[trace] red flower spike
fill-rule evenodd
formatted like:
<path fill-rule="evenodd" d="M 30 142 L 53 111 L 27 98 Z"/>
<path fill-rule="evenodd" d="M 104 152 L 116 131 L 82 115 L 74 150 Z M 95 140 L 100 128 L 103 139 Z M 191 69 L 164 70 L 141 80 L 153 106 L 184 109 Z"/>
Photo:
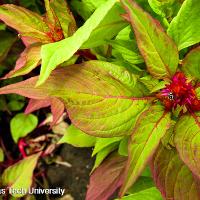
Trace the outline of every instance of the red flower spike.
<path fill-rule="evenodd" d="M 163 103 L 165 105 L 166 109 L 171 110 L 172 108 L 176 109 L 178 105 L 183 106 L 185 106 L 188 110 L 193 111 L 200 111 L 200 101 L 197 97 L 195 91 L 195 90 L 191 82 L 188 82 L 187 78 L 185 77 L 184 73 L 180 72 L 177 72 L 172 78 L 171 82 L 172 83 L 164 85 L 166 86 L 157 96 Z"/>

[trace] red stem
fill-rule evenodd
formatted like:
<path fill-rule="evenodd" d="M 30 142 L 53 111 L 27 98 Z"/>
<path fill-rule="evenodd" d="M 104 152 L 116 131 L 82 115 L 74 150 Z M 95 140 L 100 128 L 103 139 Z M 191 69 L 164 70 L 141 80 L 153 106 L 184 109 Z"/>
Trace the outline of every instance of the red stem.
<path fill-rule="evenodd" d="M 21 153 L 23 158 L 27 157 L 25 150 L 25 147 L 29 145 L 25 142 L 25 140 L 24 139 L 20 139 L 18 143 L 18 147 L 20 152 Z"/>

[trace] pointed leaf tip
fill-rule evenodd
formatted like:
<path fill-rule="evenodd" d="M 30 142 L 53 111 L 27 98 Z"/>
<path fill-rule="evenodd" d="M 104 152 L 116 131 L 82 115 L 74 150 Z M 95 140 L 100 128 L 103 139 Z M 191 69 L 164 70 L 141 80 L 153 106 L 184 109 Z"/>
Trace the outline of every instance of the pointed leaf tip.
<path fill-rule="evenodd" d="M 40 75 L 38 80 L 36 86 L 37 87 L 43 84 L 47 79 L 51 73 L 56 67 L 69 59 L 73 56 L 75 52 L 79 50 L 82 45 L 87 41 L 92 33 L 98 26 L 100 24 L 107 14 L 112 8 L 116 2 L 116 0 L 110 0 L 100 6 L 85 23 L 85 24 L 81 27 L 70 37 L 58 42 L 50 44 L 44 45 L 42 47 L 41 53 L 42 59 L 42 63 Z"/>
<path fill-rule="evenodd" d="M 15 189 L 19 191 L 22 189 L 26 190 L 27 191 L 31 186 L 32 182 L 33 172 L 36 166 L 41 153 L 37 153 L 27 157 L 13 165 L 5 169 L 2 175 L 2 181 L 3 185 L 8 186 L 13 189 Z M 16 197 L 21 197 L 25 195 L 26 194 L 14 193 L 13 192 L 13 196 Z"/>
<path fill-rule="evenodd" d="M 141 114 L 136 122 L 135 127 L 132 134 L 131 139 L 129 142 L 128 151 L 128 161 L 126 166 L 125 175 L 125 179 L 121 188 L 120 193 L 120 197 L 124 196 L 127 191 L 134 183 L 140 175 L 144 169 L 146 165 L 154 153 L 159 144 L 161 139 L 169 128 L 170 121 L 171 121 L 169 112 L 168 114 L 162 106 L 152 106 Z"/>
<path fill-rule="evenodd" d="M 179 58 L 178 50 L 175 44 L 169 36 L 165 32 L 158 21 L 154 19 L 147 13 L 141 8 L 139 6 L 135 1 L 131 0 L 121 0 L 122 3 L 131 21 L 131 24 L 134 30 L 135 36 L 137 40 L 138 47 L 146 63 L 148 71 L 156 78 L 160 79 L 164 78 L 168 78 L 173 76 L 178 66 Z"/>
<path fill-rule="evenodd" d="M 191 46 L 200 42 L 200 30 L 199 26 L 200 24 L 200 19 L 199 15 L 200 11 L 200 5 L 199 0 L 185 0 L 182 5 L 176 17 L 174 17 L 169 26 L 168 31 L 167 31 L 171 38 L 175 41 L 177 45 L 179 50 L 181 50 L 187 47 Z"/>

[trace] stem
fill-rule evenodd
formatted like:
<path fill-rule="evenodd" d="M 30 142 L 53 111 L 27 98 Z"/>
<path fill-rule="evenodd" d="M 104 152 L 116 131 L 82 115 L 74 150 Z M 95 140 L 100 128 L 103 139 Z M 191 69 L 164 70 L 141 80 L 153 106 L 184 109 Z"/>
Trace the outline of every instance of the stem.
<path fill-rule="evenodd" d="M 20 139 L 18 143 L 18 147 L 20 152 L 21 153 L 23 158 L 27 157 L 25 150 L 25 147 L 29 145 L 25 142 L 25 140 L 24 139 Z"/>

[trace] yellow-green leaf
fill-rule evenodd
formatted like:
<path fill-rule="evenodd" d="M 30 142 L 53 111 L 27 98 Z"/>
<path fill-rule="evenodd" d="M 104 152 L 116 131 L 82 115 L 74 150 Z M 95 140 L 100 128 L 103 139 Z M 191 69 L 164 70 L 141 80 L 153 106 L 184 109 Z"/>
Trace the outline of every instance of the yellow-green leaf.
<path fill-rule="evenodd" d="M 172 21 L 169 26 L 168 33 L 173 39 L 175 41 L 177 45 L 179 50 L 180 50 L 193 45 L 200 42 L 200 27 L 199 29 L 200 23 L 200 19 L 199 15 L 200 11 L 200 5 L 199 0 L 185 0 L 182 6 L 177 15 Z"/>
<path fill-rule="evenodd" d="M 155 77 L 159 79 L 173 76 L 178 66 L 179 57 L 178 54 L 178 50 L 174 42 L 167 35 L 161 26 L 159 22 L 154 19 L 147 13 L 143 10 L 132 0 L 122 0 L 122 4 L 127 12 L 127 16 L 134 30 L 135 36 L 137 40 L 138 47 L 145 61 L 147 66 L 147 70 Z"/>
<path fill-rule="evenodd" d="M 63 137 L 62 137 L 58 143 L 60 144 L 63 143 L 67 143 L 72 145 L 76 147 L 91 147 L 95 145 L 96 139 L 95 137 L 87 135 L 87 134 L 78 129 L 72 125 L 70 125 L 66 130 L 66 132 Z"/>
<path fill-rule="evenodd" d="M 29 188 L 30 186 L 31 188 L 33 172 L 35 168 L 38 161 L 38 159 L 40 155 L 40 153 L 38 153 L 25 158 L 17 163 L 9 167 L 3 172 L 2 177 L 2 181 L 3 185 L 8 186 L 9 188 L 18 190 L 23 189 L 27 191 Z M 25 195 L 25 194 L 16 193 L 12 195 L 16 197 L 21 197 Z"/>
<path fill-rule="evenodd" d="M 0 19 L 6 23 L 9 26 L 17 30 L 22 36 L 27 37 L 28 37 L 27 42 L 33 44 L 31 43 L 38 42 L 47 43 L 51 42 L 51 38 L 49 38 L 47 34 L 50 30 L 46 23 L 44 22 L 42 17 L 37 14 L 22 7 L 11 4 L 5 4 L 0 6 Z"/>
<path fill-rule="evenodd" d="M 19 138 L 24 137 L 29 133 L 33 131 L 36 127 L 38 123 L 38 120 L 36 116 L 32 114 L 26 115 L 23 113 L 19 113 L 13 117 L 10 123 L 10 127 L 12 136 L 14 141 L 17 143 L 19 139 Z"/>
<path fill-rule="evenodd" d="M 100 24 L 107 14 L 109 12 L 116 2 L 116 0 L 110 0 L 103 4 L 97 9 L 90 18 L 86 21 L 84 25 L 77 30 L 72 36 L 61 41 L 55 43 L 44 45 L 42 48 L 41 54 L 42 58 L 42 65 L 40 75 L 40 77 L 37 83 L 37 87 L 38 86 L 42 84 L 46 81 L 50 74 L 58 65 L 63 63 L 65 61 L 69 60 L 74 54 L 89 38 L 91 34 L 98 26 Z"/>
<path fill-rule="evenodd" d="M 180 159 L 175 149 L 170 149 L 170 150 L 166 148 L 162 145 L 160 143 L 160 145 L 153 157 L 151 163 L 151 167 L 154 180 L 155 183 L 165 199 L 174 200 L 199 200 L 200 192 L 200 182 L 196 179 L 188 168 Z"/>
<path fill-rule="evenodd" d="M 109 62 L 91 61 L 76 65 L 69 66 L 66 68 L 62 68 L 55 70 L 46 82 L 46 83 L 36 88 L 35 89 L 35 84 L 39 77 L 34 77 L 25 81 L 7 86 L 0 89 L 0 94 L 15 93 L 34 99 L 45 99 L 55 97 L 60 98 L 65 104 L 70 118 L 75 126 L 84 132 L 91 135 L 101 137 L 111 137 L 131 134 L 137 118 L 150 104 L 149 103 L 155 98 L 151 97 L 146 97 L 138 98 L 134 96 L 137 90 L 136 77 L 130 72 L 126 68 L 108 63 Z"/>
<path fill-rule="evenodd" d="M 41 60 L 40 52 L 41 48 L 41 45 L 31 45 L 25 49 L 21 54 L 16 63 L 16 64 L 15 68 L 8 73 L 4 78 L 10 78 L 27 74 L 30 72 L 40 64 Z"/>
<path fill-rule="evenodd" d="M 200 79 L 200 46 L 198 46 L 198 47 L 190 51 L 186 56 L 183 61 L 182 69 L 185 73 L 186 74 L 192 77 L 193 78 Z"/>
<path fill-rule="evenodd" d="M 197 177 L 200 178 L 200 121 L 199 112 L 195 114 L 189 115 L 185 115 L 181 117 L 178 121 L 175 126 L 175 134 L 174 138 L 175 142 L 175 145 L 179 153 L 180 157 Z"/>
<path fill-rule="evenodd" d="M 4 160 L 4 153 L 1 147 L 0 150 L 0 162 L 3 162 Z"/>
<path fill-rule="evenodd" d="M 128 156 L 128 162 L 126 167 L 125 178 L 121 190 L 120 195 L 123 196 L 127 190 L 131 187 L 140 175 L 144 169 L 147 163 L 148 162 L 158 146 L 162 137 L 164 136 L 170 125 L 170 113 L 166 112 L 162 106 L 156 105 L 151 107 L 140 115 L 137 121 L 130 140 L 128 150 L 129 155 Z"/>

